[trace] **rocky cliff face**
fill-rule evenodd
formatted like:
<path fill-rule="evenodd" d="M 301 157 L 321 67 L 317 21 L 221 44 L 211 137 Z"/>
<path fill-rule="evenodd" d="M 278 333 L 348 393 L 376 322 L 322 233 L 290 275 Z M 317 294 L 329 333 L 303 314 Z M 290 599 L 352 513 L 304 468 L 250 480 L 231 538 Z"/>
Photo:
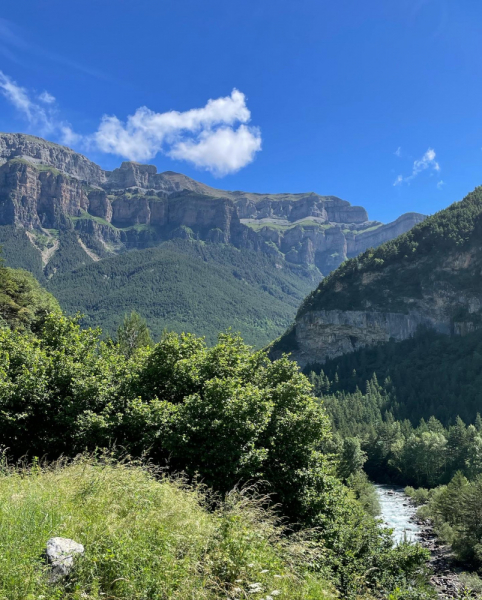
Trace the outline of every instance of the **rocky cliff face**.
<path fill-rule="evenodd" d="M 365 346 L 369 346 L 388 341 L 392 338 L 398 341 L 412 337 L 420 326 L 433 328 L 442 333 L 449 334 L 453 330 L 450 318 L 439 320 L 429 312 L 419 312 L 415 310 L 407 314 L 401 313 L 366 311 L 311 311 L 303 315 L 297 320 L 294 332 L 293 357 L 302 367 L 315 363 L 320 364 L 327 360 L 356 350 Z"/>
<path fill-rule="evenodd" d="M 315 193 L 295 194 L 262 194 L 214 189 L 175 172 L 157 173 L 156 166 L 125 162 L 114 171 L 105 171 L 85 157 L 69 149 L 32 136 L 20 134 L 0 134 L 0 225 L 11 225 L 24 228 L 32 233 L 30 237 L 55 235 L 55 231 L 76 230 L 91 237 L 83 239 L 83 245 L 103 246 L 105 252 L 117 252 L 151 245 L 176 237 L 191 237 L 217 243 L 230 243 L 237 247 L 254 249 L 273 255 L 296 266 L 316 267 L 324 276 L 349 257 L 372 245 L 377 245 L 407 230 L 425 217 L 412 212 L 387 225 L 369 220 L 365 209 L 333 196 L 321 196 Z"/>
<path fill-rule="evenodd" d="M 34 164 L 46 165 L 93 185 L 101 185 L 105 180 L 105 173 L 100 167 L 83 156 L 67 148 L 36 137 L 22 134 L 0 134 L 0 165 L 11 159 L 23 159 Z"/>
<path fill-rule="evenodd" d="M 54 228 L 58 229 L 66 226 L 69 217 L 78 216 L 82 210 L 87 210 L 89 202 L 85 187 L 79 180 L 54 170 L 40 170 L 37 166 L 22 160 L 14 159 L 5 163 L 0 169 L 0 224 L 22 226 L 28 229 Z"/>
<path fill-rule="evenodd" d="M 402 340 L 412 336 L 419 327 L 428 327 L 445 334 L 463 335 L 482 327 L 482 246 L 480 242 L 482 230 L 482 188 L 478 188 L 465 199 L 431 217 L 396 239 L 390 246 L 381 246 L 347 262 L 321 283 L 317 290 L 308 297 L 300 309 L 293 327 L 273 345 L 272 355 L 277 356 L 286 351 L 303 366 L 316 363 L 368 346 L 393 339 Z M 371 231 L 366 237 L 375 235 Z"/>
<path fill-rule="evenodd" d="M 374 248 L 408 231 L 417 224 L 424 220 L 425 216 L 418 213 L 410 212 L 402 215 L 392 222 L 378 227 L 370 228 L 355 235 L 351 234 L 347 234 L 347 253 L 348 257 L 352 257 L 356 256 L 370 247 Z"/>

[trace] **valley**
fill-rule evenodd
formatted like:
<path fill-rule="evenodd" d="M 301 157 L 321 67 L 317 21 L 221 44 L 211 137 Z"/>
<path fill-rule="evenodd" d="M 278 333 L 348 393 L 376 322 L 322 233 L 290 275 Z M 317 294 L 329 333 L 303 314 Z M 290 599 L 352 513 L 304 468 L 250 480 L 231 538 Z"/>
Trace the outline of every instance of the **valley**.
<path fill-rule="evenodd" d="M 335 2 L 250 1 L 76 2 L 3 2 L 0 14 L 0 600 L 482 600 L 482 217 L 480 68 L 482 3 L 468 0 Z"/>

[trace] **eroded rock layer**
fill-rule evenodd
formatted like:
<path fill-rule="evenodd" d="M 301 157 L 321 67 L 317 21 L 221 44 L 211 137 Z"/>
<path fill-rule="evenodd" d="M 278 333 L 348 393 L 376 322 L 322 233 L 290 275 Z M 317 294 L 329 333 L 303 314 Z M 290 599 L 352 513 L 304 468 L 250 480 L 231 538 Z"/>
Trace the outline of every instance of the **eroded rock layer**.
<path fill-rule="evenodd" d="M 344 261 L 371 246 L 378 245 L 409 229 L 425 217 L 416 213 L 409 213 L 387 225 L 369 220 L 365 209 L 333 196 L 322 196 L 315 193 L 285 194 L 263 194 L 215 189 L 180 174 L 169 171 L 158 174 L 155 166 L 126 162 L 113 171 L 105 171 L 85 157 L 69 149 L 35 137 L 21 134 L 0 134 L 0 224 L 26 228 L 34 244 L 54 246 L 54 241 L 46 242 L 44 238 L 55 237 L 59 232 L 73 230 L 78 232 L 81 247 L 88 262 L 91 252 L 119 253 L 130 249 L 151 246 L 176 237 L 198 239 L 262 251 L 290 264 L 314 268 L 319 277 L 328 273 Z"/>

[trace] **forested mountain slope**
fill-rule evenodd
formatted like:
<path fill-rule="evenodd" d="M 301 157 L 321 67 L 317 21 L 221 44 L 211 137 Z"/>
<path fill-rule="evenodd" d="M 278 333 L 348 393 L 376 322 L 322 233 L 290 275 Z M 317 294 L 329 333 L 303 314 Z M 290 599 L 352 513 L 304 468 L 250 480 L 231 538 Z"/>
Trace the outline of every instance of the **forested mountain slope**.
<path fill-rule="evenodd" d="M 298 275 L 294 269 L 276 263 L 275 258 L 250 250 L 241 251 L 229 245 L 224 246 L 208 243 L 178 239 L 164 243 L 157 247 L 128 253 L 67 272 L 58 274 L 47 282 L 47 287 L 58 299 L 62 307 L 69 313 L 80 311 L 86 315 L 84 323 L 93 326 L 101 325 L 104 331 L 114 334 L 125 313 L 135 308 L 147 321 L 156 340 L 164 330 L 193 333 L 206 336 L 209 343 L 214 343 L 219 332 L 231 328 L 235 331 L 241 331 L 247 343 L 260 347 L 267 344 L 287 326 L 305 294 L 309 292 L 314 284 L 310 278 Z"/>
<path fill-rule="evenodd" d="M 36 329 L 49 313 L 60 311 L 59 305 L 56 299 L 43 288 L 39 284 L 32 274 L 26 271 L 13 269 L 4 267 L 2 260 L 0 258 L 0 327 L 7 325 L 15 329 L 26 330 Z"/>
<path fill-rule="evenodd" d="M 480 276 L 482 267 L 482 188 L 478 187 L 463 200 L 434 215 L 399 237 L 346 262 L 321 282 L 318 288 L 308 296 L 298 312 L 294 326 L 275 344 L 272 351 L 275 356 L 283 351 L 291 351 L 299 364 L 323 363 L 327 357 L 335 357 L 357 349 L 393 339 L 401 340 L 412 336 L 421 325 L 446 334 L 464 334 L 476 330 L 482 322 L 482 281 Z"/>

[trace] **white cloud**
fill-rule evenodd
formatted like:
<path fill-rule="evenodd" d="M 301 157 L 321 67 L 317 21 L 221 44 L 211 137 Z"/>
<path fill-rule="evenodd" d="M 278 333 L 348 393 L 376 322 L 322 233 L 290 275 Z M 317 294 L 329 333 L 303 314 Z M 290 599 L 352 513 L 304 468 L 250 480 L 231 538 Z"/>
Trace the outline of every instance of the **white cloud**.
<path fill-rule="evenodd" d="M 32 124 L 43 126 L 49 130 L 49 119 L 45 110 L 40 106 L 31 100 L 26 89 L 20 86 L 12 79 L 0 71 L 0 91 L 15 108 Z"/>
<path fill-rule="evenodd" d="M 446 183 L 442 180 L 440 180 L 439 182 L 438 180 L 437 187 L 440 191 L 441 190 L 445 184 Z"/>
<path fill-rule="evenodd" d="M 397 157 L 401 157 L 401 148 L 400 145 L 394 153 Z"/>
<path fill-rule="evenodd" d="M 401 175 L 398 176 L 393 185 L 395 186 L 400 185 L 404 183 L 409 183 L 420 173 L 428 169 L 432 169 L 436 172 L 440 172 L 440 167 L 439 163 L 435 160 L 436 156 L 435 151 L 430 147 L 426 152 L 421 159 L 415 160 L 413 164 L 412 174 L 408 176 L 404 177 Z"/>
<path fill-rule="evenodd" d="M 70 147 L 78 144 L 82 142 L 83 136 L 74 132 L 70 125 L 67 123 L 59 124 L 60 141 L 63 144 Z"/>
<path fill-rule="evenodd" d="M 47 104 L 52 104 L 56 101 L 55 97 L 48 92 L 47 91 L 43 91 L 38 97 L 40 101 L 41 101 Z"/>
<path fill-rule="evenodd" d="M 255 153 L 261 150 L 261 137 L 258 129 L 241 124 L 237 130 L 227 127 L 220 128 L 215 131 L 203 131 L 196 140 L 181 141 L 174 145 L 169 153 L 172 158 L 186 160 L 193 163 L 196 167 L 208 170 L 219 176 L 235 172 L 250 163 L 254 159 Z"/>
<path fill-rule="evenodd" d="M 0 70 L 0 91 L 23 116 L 34 130 L 41 135 L 52 134 L 64 145 L 78 145 L 121 156 L 129 160 L 146 161 L 161 153 L 174 159 L 187 161 L 218 176 L 236 172 L 254 160 L 256 153 L 261 150 L 261 136 L 259 128 L 248 125 L 251 118 L 244 94 L 236 89 L 228 96 L 208 101 L 205 106 L 181 112 L 175 111 L 157 113 L 146 107 L 139 108 L 123 122 L 116 116 L 104 115 L 96 132 L 90 135 L 83 136 L 75 132 L 69 123 L 59 118 L 55 97 L 45 90 L 33 100 L 29 92 Z"/>
<path fill-rule="evenodd" d="M 82 139 L 79 135 L 74 133 L 70 124 L 58 118 L 57 110 L 54 106 L 55 101 L 55 97 L 45 91 L 37 97 L 47 106 L 43 106 L 33 100 L 27 90 L 19 85 L 11 78 L 0 71 L 0 91 L 5 97 L 27 121 L 32 128 L 41 135 L 46 135 L 55 134 L 61 142 L 67 145 L 77 143 Z"/>
<path fill-rule="evenodd" d="M 139 108 L 123 122 L 115 116 L 104 115 L 97 131 L 91 138 L 99 150 L 108 153 L 116 154 L 128 159 L 141 161 L 151 159 L 158 153 L 162 152 L 173 158 L 188 161 L 219 176 L 235 172 L 248 164 L 254 159 L 255 153 L 261 149 L 261 136 L 258 128 L 247 126 L 251 116 L 243 93 L 234 89 L 230 96 L 208 101 L 204 107 L 181 112 L 175 111 L 156 113 L 146 107 Z"/>

